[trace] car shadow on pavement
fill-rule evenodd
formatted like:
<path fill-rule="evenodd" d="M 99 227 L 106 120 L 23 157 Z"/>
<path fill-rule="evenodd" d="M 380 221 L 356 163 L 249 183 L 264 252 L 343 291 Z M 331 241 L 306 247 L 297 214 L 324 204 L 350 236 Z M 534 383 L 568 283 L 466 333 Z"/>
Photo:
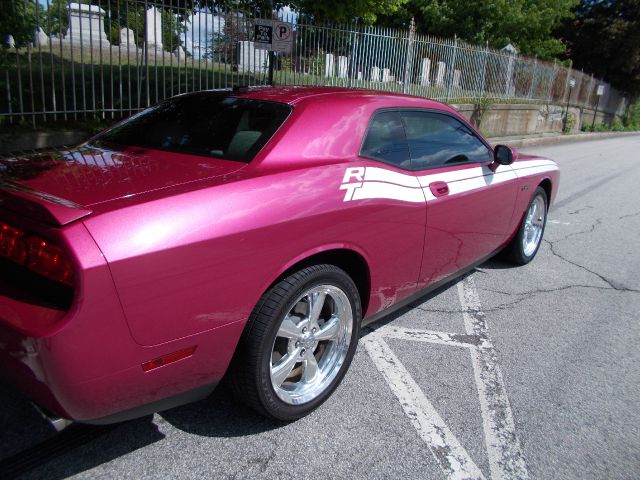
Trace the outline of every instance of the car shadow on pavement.
<path fill-rule="evenodd" d="M 263 418 L 234 399 L 222 384 L 208 399 L 159 413 L 155 420 L 151 415 L 135 420 L 107 426 L 95 426 L 75 424 L 58 433 L 45 421 L 25 397 L 12 386 L 0 381 L 0 439 L 0 478 L 46 478 L 56 480 L 79 474 L 164 439 L 166 435 L 161 431 L 163 420 L 181 431 L 204 436 L 229 437 L 251 435 L 279 427 L 284 424 Z"/>

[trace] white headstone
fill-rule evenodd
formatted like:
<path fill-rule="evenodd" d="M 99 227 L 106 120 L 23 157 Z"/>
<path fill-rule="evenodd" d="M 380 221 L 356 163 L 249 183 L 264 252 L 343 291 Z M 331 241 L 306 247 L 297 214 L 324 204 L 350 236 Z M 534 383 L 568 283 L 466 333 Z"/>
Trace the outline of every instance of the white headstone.
<path fill-rule="evenodd" d="M 104 30 L 104 23 L 105 11 L 101 8 L 95 5 L 82 4 L 76 3 L 71 3 L 68 5 L 69 15 L 69 26 L 64 40 L 77 44 L 82 43 L 88 46 L 94 47 L 105 46 L 110 46 Z"/>
<path fill-rule="evenodd" d="M 344 56 L 338 56 L 338 77 L 341 78 L 346 78 L 348 75 L 348 57 Z"/>
<path fill-rule="evenodd" d="M 10 34 L 8 34 L 6 38 L 6 46 L 11 49 L 11 48 L 15 48 L 15 41 L 14 37 Z"/>
<path fill-rule="evenodd" d="M 461 71 L 456 69 L 455 68 L 453 75 L 453 88 L 459 88 L 460 86 Z"/>
<path fill-rule="evenodd" d="M 446 71 L 446 63 L 441 61 L 439 61 L 437 66 L 436 77 L 436 82 L 435 82 L 437 86 L 441 86 L 444 84 L 444 80 Z"/>
<path fill-rule="evenodd" d="M 146 11 L 146 42 L 149 49 L 161 50 L 163 46 L 162 39 L 162 18 L 160 13 L 154 5 Z"/>
<path fill-rule="evenodd" d="M 238 41 L 238 70 L 241 72 L 246 72 L 263 73 L 267 71 L 269 63 L 268 52 L 267 50 L 255 48 L 255 43 L 251 41 Z"/>
<path fill-rule="evenodd" d="M 329 53 L 328 52 L 325 56 L 325 76 L 328 77 L 332 77 L 334 74 L 334 55 Z"/>
<path fill-rule="evenodd" d="M 186 57 L 186 53 L 183 47 L 179 45 L 180 46 L 177 46 L 173 53 L 179 58 L 183 59 Z"/>
<path fill-rule="evenodd" d="M 373 66 L 371 69 L 371 81 L 375 82 L 379 82 L 380 81 L 381 73 L 380 68 L 377 66 Z"/>
<path fill-rule="evenodd" d="M 386 68 L 382 69 L 382 82 L 388 82 L 392 80 L 390 73 L 390 69 L 389 68 Z"/>
<path fill-rule="evenodd" d="M 428 85 L 430 82 L 429 77 L 430 79 L 430 72 L 431 60 L 428 58 L 423 58 L 421 63 L 420 78 L 420 84 L 423 85 Z"/>
<path fill-rule="evenodd" d="M 134 31 L 128 28 L 122 28 L 119 33 L 119 40 L 120 46 L 124 48 L 129 47 L 136 48 L 135 37 Z"/>
<path fill-rule="evenodd" d="M 362 71 L 358 71 L 357 74 L 357 80 L 363 80 L 363 75 Z"/>
<path fill-rule="evenodd" d="M 37 47 L 38 46 L 45 46 L 49 44 L 49 38 L 42 28 L 38 27 L 34 32 L 33 44 Z"/>

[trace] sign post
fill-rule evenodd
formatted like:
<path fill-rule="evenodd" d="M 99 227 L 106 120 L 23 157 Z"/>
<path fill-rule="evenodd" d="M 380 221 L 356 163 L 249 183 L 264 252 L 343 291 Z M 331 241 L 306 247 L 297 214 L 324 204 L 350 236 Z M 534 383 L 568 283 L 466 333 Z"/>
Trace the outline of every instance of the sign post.
<path fill-rule="evenodd" d="M 593 131 L 596 118 L 598 111 L 599 104 L 600 100 L 604 93 L 605 86 L 603 85 L 599 85 L 596 91 L 597 101 L 595 110 L 592 122 L 591 129 Z"/>
<path fill-rule="evenodd" d="M 275 52 L 291 53 L 293 41 L 293 24 L 276 20 L 270 20 L 256 19 L 254 30 L 254 42 L 255 48 L 269 50 L 269 60 L 268 81 L 269 85 L 273 85 L 273 80 L 274 66 L 276 58 Z"/>

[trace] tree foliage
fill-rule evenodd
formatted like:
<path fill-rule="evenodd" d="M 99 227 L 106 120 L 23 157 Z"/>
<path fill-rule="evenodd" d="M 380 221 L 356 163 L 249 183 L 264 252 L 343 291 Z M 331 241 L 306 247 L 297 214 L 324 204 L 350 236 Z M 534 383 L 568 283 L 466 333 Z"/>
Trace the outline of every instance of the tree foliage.
<path fill-rule="evenodd" d="M 575 66 L 605 79 L 610 82 L 617 88 L 634 96 L 640 96 L 640 0 L 608 0 L 603 1 L 583 0 L 577 9 L 575 19 L 567 22 L 561 32 L 568 45 L 568 57 L 572 59 Z"/>
<path fill-rule="evenodd" d="M 481 0 L 473 2 L 466 0 L 409 0 L 407 4 L 399 9 L 398 14 L 381 18 L 379 23 L 390 26 L 407 26 L 411 17 L 415 18 L 417 31 L 421 33 L 445 37 L 457 36 L 471 43 L 487 43 L 494 48 L 500 48 L 510 43 L 514 45 L 520 53 L 545 59 L 554 58 L 565 51 L 565 46 L 559 38 L 554 37 L 554 31 L 566 19 L 572 17 L 572 9 L 580 0 Z"/>

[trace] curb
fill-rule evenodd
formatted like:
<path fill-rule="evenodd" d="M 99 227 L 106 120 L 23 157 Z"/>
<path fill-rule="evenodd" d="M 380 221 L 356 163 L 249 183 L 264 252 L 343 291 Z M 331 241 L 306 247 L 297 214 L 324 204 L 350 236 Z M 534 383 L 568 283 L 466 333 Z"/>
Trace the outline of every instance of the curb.
<path fill-rule="evenodd" d="M 606 132 L 586 133 L 566 135 L 560 135 L 523 138 L 495 137 L 487 139 L 494 146 L 501 143 L 518 148 L 542 145 L 552 145 L 576 142 L 592 140 L 597 140 L 620 137 L 631 136 L 640 136 L 640 131 L 635 131 L 631 132 Z"/>

